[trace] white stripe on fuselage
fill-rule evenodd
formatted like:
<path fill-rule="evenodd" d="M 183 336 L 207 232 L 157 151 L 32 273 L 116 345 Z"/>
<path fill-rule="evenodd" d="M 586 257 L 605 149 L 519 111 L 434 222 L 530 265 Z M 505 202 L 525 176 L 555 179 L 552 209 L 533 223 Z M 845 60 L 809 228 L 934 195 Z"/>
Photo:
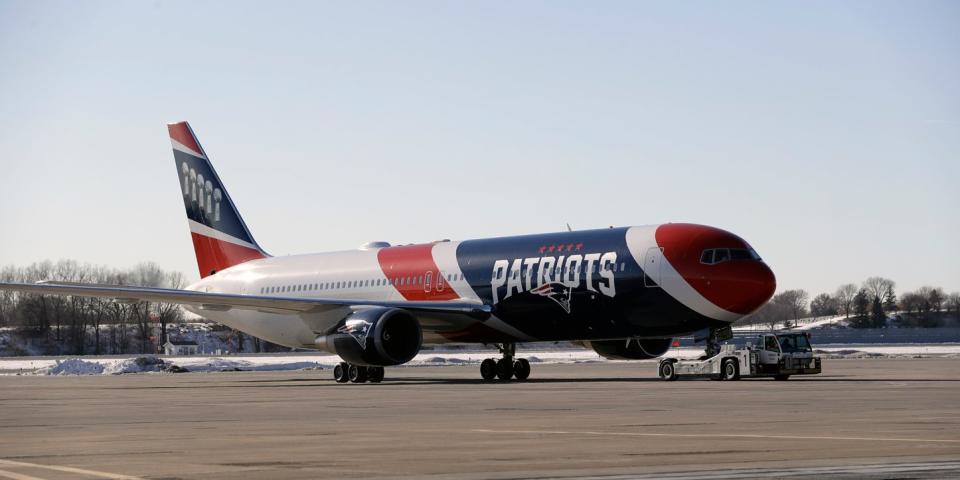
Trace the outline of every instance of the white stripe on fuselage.
<path fill-rule="evenodd" d="M 743 317 L 743 315 L 725 310 L 712 303 L 698 292 L 674 269 L 665 256 L 661 256 L 660 280 L 659 285 L 665 292 L 699 314 L 718 320 L 731 322 Z M 658 247 L 655 234 L 658 226 L 645 226 L 641 227 L 630 227 L 626 234 L 626 242 L 631 254 L 639 265 L 644 265 L 647 251 L 651 248 Z"/>

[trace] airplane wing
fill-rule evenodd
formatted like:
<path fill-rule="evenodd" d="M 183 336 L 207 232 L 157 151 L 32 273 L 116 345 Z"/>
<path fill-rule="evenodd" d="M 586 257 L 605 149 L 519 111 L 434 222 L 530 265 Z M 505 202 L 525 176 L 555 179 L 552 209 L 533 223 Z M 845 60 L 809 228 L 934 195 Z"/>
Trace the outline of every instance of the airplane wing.
<path fill-rule="evenodd" d="M 322 313 L 347 307 L 390 307 L 422 312 L 474 314 L 488 314 L 491 310 L 490 306 L 479 303 L 459 301 L 402 302 L 313 298 L 283 297 L 200 292 L 196 291 L 147 287 L 88 284 L 44 281 L 32 284 L 14 283 L 0 283 L 0 291 L 15 291 L 28 293 L 81 296 L 110 298 L 122 302 L 150 301 L 194 305 L 204 310 L 223 311 L 235 309 L 263 311 L 273 313 L 308 314 Z"/>

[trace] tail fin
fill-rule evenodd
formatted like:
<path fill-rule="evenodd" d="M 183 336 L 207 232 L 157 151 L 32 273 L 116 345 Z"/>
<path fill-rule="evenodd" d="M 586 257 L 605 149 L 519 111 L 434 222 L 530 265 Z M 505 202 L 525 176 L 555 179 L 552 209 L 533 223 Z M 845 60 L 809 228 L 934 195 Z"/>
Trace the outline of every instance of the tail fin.
<path fill-rule="evenodd" d="M 206 277 L 226 268 L 251 260 L 268 257 L 253 238 L 187 121 L 168 124 L 169 131 L 183 198 L 201 278 Z"/>

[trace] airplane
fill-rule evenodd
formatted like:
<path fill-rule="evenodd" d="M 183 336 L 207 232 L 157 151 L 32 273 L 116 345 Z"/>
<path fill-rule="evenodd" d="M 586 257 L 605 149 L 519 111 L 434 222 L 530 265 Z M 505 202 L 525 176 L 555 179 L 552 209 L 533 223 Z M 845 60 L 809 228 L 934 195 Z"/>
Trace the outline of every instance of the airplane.
<path fill-rule="evenodd" d="M 184 290 L 130 286 L 43 282 L 32 284 L 0 283 L 0 290 L 109 298 L 124 302 L 153 301 L 181 304 L 192 313 L 283 346 L 326 351 L 341 357 L 333 372 L 337 383 L 382 382 L 386 366 L 402 365 L 414 358 L 425 344 L 485 344 L 497 347 L 501 357 L 482 360 L 480 369 L 483 380 L 526 380 L 531 372 L 529 361 L 516 355 L 517 342 L 575 342 L 609 359 L 653 359 L 666 353 L 675 337 L 707 332 L 705 338 L 714 341 L 730 329 L 731 323 L 755 311 L 770 299 L 777 287 L 773 272 L 749 244 L 737 235 L 712 226 L 680 223 L 573 231 L 460 241 L 443 240 L 426 243 L 398 245 L 375 241 L 347 251 L 272 257 L 257 243 L 187 121 L 168 124 L 180 189 L 201 279 Z"/>

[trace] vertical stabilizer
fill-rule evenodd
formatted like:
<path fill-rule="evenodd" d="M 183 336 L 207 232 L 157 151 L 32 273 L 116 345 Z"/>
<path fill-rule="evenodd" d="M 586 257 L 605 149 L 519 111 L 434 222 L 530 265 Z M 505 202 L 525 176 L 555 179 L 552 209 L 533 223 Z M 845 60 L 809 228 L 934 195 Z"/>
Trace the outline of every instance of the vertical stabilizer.
<path fill-rule="evenodd" d="M 207 156 L 187 122 L 176 122 L 168 125 L 183 200 L 201 277 L 206 277 L 224 269 L 250 260 L 268 257 L 253 238 Z"/>

